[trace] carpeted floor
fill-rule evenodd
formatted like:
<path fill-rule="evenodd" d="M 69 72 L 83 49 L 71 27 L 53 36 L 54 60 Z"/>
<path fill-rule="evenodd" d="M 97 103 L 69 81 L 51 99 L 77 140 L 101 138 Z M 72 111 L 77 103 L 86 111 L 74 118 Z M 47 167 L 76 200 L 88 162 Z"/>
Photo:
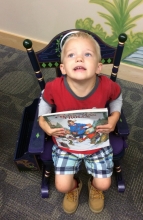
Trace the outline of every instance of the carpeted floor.
<path fill-rule="evenodd" d="M 94 219 L 101 220 L 139 220 L 143 219 L 143 113 L 143 86 L 141 85 L 121 80 L 117 80 L 122 87 L 124 99 L 124 110 L 130 129 L 130 135 L 128 139 L 128 146 L 125 156 L 122 160 L 122 165 L 126 186 L 126 191 L 122 194 L 117 191 L 114 175 L 113 174 L 111 187 L 105 194 L 105 209 L 99 214 L 95 214 L 90 211 L 87 204 L 88 198 L 87 184 L 88 176 L 83 169 L 79 174 L 83 182 L 83 187 L 80 198 L 80 203 L 78 209 L 74 214 L 70 215 L 65 214 L 61 207 L 63 196 L 63 194 L 57 192 L 54 186 L 54 174 L 52 174 L 50 188 L 50 197 L 47 199 L 42 199 L 40 195 L 41 174 L 38 172 L 19 172 L 13 161 L 15 149 L 22 113 L 24 107 L 30 105 L 33 99 L 39 96 L 40 90 L 34 73 L 27 56 L 26 52 L 24 52 L 0 45 L 0 130 L 0 191 L 0 219 L 5 220 L 52 220 L 59 219 L 90 220 Z M 48 72 L 48 78 L 52 78 L 55 72 L 51 69 L 46 72 Z"/>

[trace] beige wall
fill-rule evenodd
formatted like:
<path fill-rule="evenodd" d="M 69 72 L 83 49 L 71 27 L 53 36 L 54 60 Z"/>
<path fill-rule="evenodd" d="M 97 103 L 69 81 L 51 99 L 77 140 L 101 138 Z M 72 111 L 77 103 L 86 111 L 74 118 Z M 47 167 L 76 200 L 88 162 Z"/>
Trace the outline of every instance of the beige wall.
<path fill-rule="evenodd" d="M 37 51 L 41 49 L 57 34 L 67 29 L 75 28 L 75 23 L 77 19 L 84 19 L 88 17 L 94 20 L 94 26 L 100 23 L 104 30 L 109 34 L 112 32 L 109 26 L 105 24 L 105 20 L 98 15 L 98 12 L 109 13 L 104 8 L 98 5 L 89 3 L 89 0 L 25 0 L 0 0 L 0 44 L 2 44 L 13 47 L 18 49 L 25 50 L 22 44 L 24 38 L 28 38 L 32 39 L 34 43 L 33 48 Z M 119 78 L 126 79 L 124 80 L 130 79 L 134 82 L 138 83 L 142 83 L 142 70 L 129 67 L 130 69 L 124 71 L 126 66 L 122 64 L 120 68 L 120 74 Z M 143 31 L 143 18 L 136 21 L 137 26 L 133 28 L 133 32 L 139 32 Z M 143 13 L 143 3 L 134 9 L 131 13 L 132 17 Z M 106 73 L 110 73 L 110 70 L 108 71 L 109 66 L 104 68 Z M 130 0 L 131 3 L 134 0 Z"/>
<path fill-rule="evenodd" d="M 22 0 L 24 1 L 16 0 L 1 0 L 0 13 L 1 17 L 0 22 L 0 31 L 8 32 L 13 34 L 22 36 L 44 42 L 49 42 L 50 39 L 60 32 L 67 29 L 75 28 L 75 21 L 78 19 L 84 19 L 88 17 L 92 18 L 96 24 L 100 23 L 104 30 L 110 33 L 110 27 L 104 24 L 105 20 L 99 16 L 97 12 L 100 11 L 108 13 L 104 8 L 98 5 L 89 3 L 89 0 Z M 143 12 L 143 4 L 141 4 L 132 11 L 132 15 L 136 15 Z M 134 31 L 143 31 L 143 20 L 141 19 L 136 22 L 137 26 L 134 29 Z M 133 0 L 130 0 L 131 3 Z"/>
<path fill-rule="evenodd" d="M 75 26 L 75 20 L 78 18 L 84 17 L 93 13 L 92 11 L 89 13 L 83 13 L 88 5 L 89 7 L 88 1 L 84 0 L 55 0 L 57 1 L 49 0 L 26 0 L 22 1 L 16 0 L 4 0 L 0 9 L 1 18 L 0 21 L 0 30 L 23 36 L 45 42 L 47 42 L 53 37 L 60 32 L 67 29 L 74 28 Z"/>

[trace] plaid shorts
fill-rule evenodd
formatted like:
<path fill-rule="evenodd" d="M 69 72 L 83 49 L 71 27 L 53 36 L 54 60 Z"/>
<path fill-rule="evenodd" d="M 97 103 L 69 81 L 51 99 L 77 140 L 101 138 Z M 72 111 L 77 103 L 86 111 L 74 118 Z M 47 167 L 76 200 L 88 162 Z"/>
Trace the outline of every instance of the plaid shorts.
<path fill-rule="evenodd" d="M 64 175 L 69 174 L 74 174 L 78 172 L 80 168 L 80 165 L 82 161 L 83 160 L 87 170 L 88 174 L 90 174 L 94 177 L 99 178 L 106 178 L 111 176 L 112 175 L 113 167 L 113 151 L 111 146 L 105 147 L 93 154 L 87 155 L 89 154 L 76 154 L 67 152 L 62 150 L 55 145 L 54 144 L 52 155 L 54 163 L 55 171 L 56 174 Z"/>

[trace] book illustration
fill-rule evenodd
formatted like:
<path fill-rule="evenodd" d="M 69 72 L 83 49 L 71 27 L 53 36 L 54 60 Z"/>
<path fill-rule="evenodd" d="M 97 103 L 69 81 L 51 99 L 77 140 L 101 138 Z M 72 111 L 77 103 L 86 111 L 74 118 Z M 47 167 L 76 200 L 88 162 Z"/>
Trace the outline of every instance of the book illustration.
<path fill-rule="evenodd" d="M 65 130 L 65 136 L 60 137 L 56 138 L 56 141 L 59 147 L 68 148 L 71 150 L 80 151 L 91 150 L 109 146 L 109 134 L 97 133 L 95 128 L 99 125 L 103 125 L 108 123 L 108 111 L 105 107 L 104 109 L 95 109 L 75 111 L 63 112 L 44 115 L 43 116 L 51 128 L 64 128 Z"/>

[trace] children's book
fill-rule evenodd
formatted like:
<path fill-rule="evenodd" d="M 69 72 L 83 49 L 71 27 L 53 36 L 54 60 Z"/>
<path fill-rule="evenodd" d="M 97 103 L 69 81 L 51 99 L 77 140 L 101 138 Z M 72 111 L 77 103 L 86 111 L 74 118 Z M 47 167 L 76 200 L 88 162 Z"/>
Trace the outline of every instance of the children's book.
<path fill-rule="evenodd" d="M 97 133 L 95 128 L 99 125 L 103 125 L 108 123 L 108 109 L 106 108 L 95 109 L 97 108 L 93 109 L 89 109 L 79 110 L 60 112 L 52 113 L 43 115 L 43 116 L 51 128 L 64 128 L 65 130 L 65 136 L 60 137 L 56 138 L 57 145 L 60 147 L 67 148 L 70 150 L 79 151 L 86 151 L 101 148 L 108 146 L 109 146 L 109 134 L 101 133 Z"/>

